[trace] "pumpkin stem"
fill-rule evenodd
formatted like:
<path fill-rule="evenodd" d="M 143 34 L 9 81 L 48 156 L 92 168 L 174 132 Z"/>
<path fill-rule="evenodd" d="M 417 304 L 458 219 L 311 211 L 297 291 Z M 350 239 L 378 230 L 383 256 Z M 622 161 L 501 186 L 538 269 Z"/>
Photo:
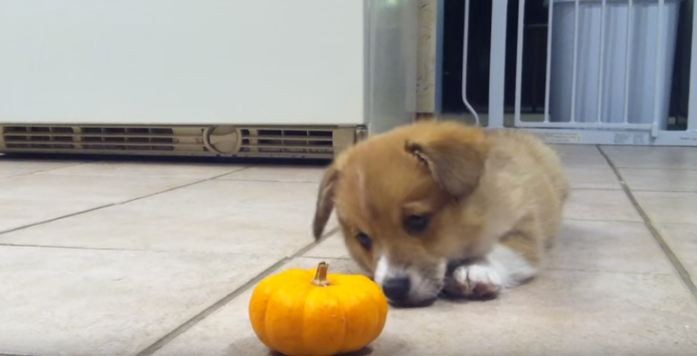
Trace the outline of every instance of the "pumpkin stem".
<path fill-rule="evenodd" d="M 316 272 L 315 276 L 312 282 L 314 285 L 323 287 L 329 285 L 327 278 L 328 264 L 324 261 L 319 263 Z"/>

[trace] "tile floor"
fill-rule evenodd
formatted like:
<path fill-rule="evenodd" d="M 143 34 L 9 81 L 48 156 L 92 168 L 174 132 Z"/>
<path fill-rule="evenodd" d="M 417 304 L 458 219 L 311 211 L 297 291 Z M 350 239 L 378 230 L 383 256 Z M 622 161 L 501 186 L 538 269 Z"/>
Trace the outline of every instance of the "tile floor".
<path fill-rule="evenodd" d="M 311 267 L 321 260 L 329 261 L 334 271 L 358 272 L 335 233 L 316 246 L 308 233 L 321 167 L 303 166 L 239 165 L 222 163 L 35 160 L 0 157 L 0 355 L 268 355 L 249 327 L 246 308 L 251 289 L 259 277 L 293 266 Z M 697 354 L 697 174 L 697 149 L 575 146 L 557 146 L 567 167 L 574 190 L 565 212 L 564 228 L 543 275 L 527 285 L 505 292 L 499 299 L 485 302 L 440 301 L 426 309 L 391 309 L 385 331 L 363 354 L 380 355 L 491 355 L 640 354 L 665 355 Z"/>

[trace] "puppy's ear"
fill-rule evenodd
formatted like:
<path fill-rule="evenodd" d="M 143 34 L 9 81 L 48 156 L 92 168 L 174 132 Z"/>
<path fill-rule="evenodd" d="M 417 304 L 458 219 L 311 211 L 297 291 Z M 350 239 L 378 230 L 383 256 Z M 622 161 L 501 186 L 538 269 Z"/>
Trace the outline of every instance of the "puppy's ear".
<path fill-rule="evenodd" d="M 488 148 L 485 135 L 479 129 L 469 128 L 453 127 L 451 131 L 439 130 L 439 132 L 429 133 L 405 143 L 405 150 L 415 156 L 429 171 L 434 180 L 447 192 L 457 198 L 471 193 L 476 187 L 483 172 Z"/>
<path fill-rule="evenodd" d="M 335 162 L 326 170 L 320 184 L 318 194 L 316 205 L 316 209 L 313 221 L 313 234 L 315 239 L 318 240 L 322 235 L 324 229 L 334 207 L 334 198 L 336 183 L 339 176 L 339 171 Z"/>

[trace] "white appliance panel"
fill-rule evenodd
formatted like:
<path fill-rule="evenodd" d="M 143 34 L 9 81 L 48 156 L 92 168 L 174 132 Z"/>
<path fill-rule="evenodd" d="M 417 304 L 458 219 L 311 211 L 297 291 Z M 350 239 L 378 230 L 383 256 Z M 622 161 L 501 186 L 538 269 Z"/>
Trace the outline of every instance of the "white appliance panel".
<path fill-rule="evenodd" d="M 358 0 L 0 0 L 0 122 L 131 124 L 229 124 L 234 123 L 324 125 L 355 125 L 365 123 L 364 1 Z"/>

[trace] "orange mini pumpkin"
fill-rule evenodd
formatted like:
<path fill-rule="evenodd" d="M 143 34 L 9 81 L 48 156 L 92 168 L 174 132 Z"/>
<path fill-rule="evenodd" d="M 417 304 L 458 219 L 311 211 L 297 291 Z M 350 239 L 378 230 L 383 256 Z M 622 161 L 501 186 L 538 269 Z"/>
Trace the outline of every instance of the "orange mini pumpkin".
<path fill-rule="evenodd" d="M 388 306 L 386 299 L 379 287 L 367 277 L 359 275 L 327 274 L 328 265 L 322 261 L 316 271 L 310 270 L 292 269 L 266 278 L 259 283 L 252 294 L 249 307 L 250 320 L 255 333 L 264 344 L 273 350 L 289 355 L 328 355 L 360 350 L 378 337 L 384 327 Z"/>

